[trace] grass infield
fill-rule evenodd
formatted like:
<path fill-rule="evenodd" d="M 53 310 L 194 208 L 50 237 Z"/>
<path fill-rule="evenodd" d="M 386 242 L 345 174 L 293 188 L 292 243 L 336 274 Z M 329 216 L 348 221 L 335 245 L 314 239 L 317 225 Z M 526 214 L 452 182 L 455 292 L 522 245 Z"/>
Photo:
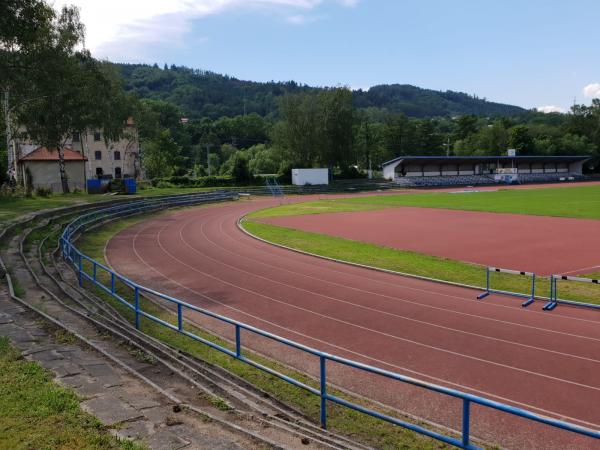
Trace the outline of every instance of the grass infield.
<path fill-rule="evenodd" d="M 485 287 L 485 268 L 479 265 L 361 242 L 262 223 L 259 219 L 270 217 L 373 210 L 403 206 L 424 207 L 507 213 L 569 217 L 576 218 L 600 219 L 600 185 L 551 188 L 521 190 L 509 189 L 494 191 L 463 193 L 428 193 L 356 197 L 287 204 L 254 212 L 248 215 L 243 223 L 243 227 L 252 234 L 267 241 L 318 255 L 389 270 L 451 282 Z M 558 289 L 560 298 L 600 305 L 600 285 L 572 282 L 559 282 Z M 530 293 L 530 280 L 521 276 L 494 273 L 491 277 L 491 288 L 521 293 Z M 537 281 L 536 295 L 546 297 L 550 296 L 550 282 L 540 277 Z M 598 278 L 599 272 L 581 275 L 584 277 Z"/>
<path fill-rule="evenodd" d="M 436 208 L 491 212 L 591 219 L 600 219 L 600 185 L 586 185 L 551 188 L 529 189 L 500 189 L 496 191 L 465 192 L 457 189 L 456 193 L 442 192 L 430 192 L 410 194 L 354 197 L 290 204 L 255 212 L 247 217 L 254 218 L 340 212 L 362 211 L 404 206 Z"/>

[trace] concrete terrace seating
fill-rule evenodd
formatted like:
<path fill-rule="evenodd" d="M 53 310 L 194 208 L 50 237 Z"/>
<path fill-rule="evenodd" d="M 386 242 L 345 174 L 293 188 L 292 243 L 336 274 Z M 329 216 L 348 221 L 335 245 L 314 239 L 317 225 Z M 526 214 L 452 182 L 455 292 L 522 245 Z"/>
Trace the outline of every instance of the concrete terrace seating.
<path fill-rule="evenodd" d="M 426 187 L 449 186 L 483 185 L 496 184 L 496 182 L 493 177 L 485 175 L 458 175 L 456 176 L 437 176 L 415 177 L 404 177 L 395 179 L 395 183 L 401 186 L 410 187 Z"/>
<path fill-rule="evenodd" d="M 459 175 L 457 176 L 436 176 L 414 177 L 399 177 L 394 180 L 395 185 L 405 187 L 429 187 L 483 185 L 503 184 L 502 182 L 496 181 L 492 175 Z M 556 182 L 582 180 L 583 176 L 570 173 L 539 173 L 535 174 L 519 174 L 519 183 L 533 183 Z"/>

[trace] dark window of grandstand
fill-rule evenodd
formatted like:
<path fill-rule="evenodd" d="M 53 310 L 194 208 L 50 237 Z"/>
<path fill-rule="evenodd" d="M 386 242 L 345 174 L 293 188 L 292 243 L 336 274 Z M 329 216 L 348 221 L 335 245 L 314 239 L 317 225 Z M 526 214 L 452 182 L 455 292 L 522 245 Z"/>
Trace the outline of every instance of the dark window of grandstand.
<path fill-rule="evenodd" d="M 101 133 L 99 132 L 94 132 L 94 141 L 100 141 L 101 139 Z"/>
<path fill-rule="evenodd" d="M 120 151 L 114 151 L 114 160 L 120 160 L 121 158 L 121 156 Z"/>
<path fill-rule="evenodd" d="M 73 136 L 72 141 L 75 142 L 80 142 L 80 133 L 76 132 L 72 134 L 74 135 Z"/>
<path fill-rule="evenodd" d="M 119 167 L 115 167 L 115 178 L 121 178 L 121 168 Z"/>
<path fill-rule="evenodd" d="M 102 158 L 102 152 L 100 151 L 95 151 L 95 159 L 97 160 L 101 160 Z"/>
<path fill-rule="evenodd" d="M 103 174 L 103 169 L 99 167 L 97 168 L 96 169 L 96 175 L 97 177 L 101 177 Z"/>

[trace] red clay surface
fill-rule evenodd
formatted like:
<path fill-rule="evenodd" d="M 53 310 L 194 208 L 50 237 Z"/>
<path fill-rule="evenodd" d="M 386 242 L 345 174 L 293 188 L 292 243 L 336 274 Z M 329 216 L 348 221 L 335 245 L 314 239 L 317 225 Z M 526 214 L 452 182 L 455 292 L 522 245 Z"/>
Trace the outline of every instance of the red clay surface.
<path fill-rule="evenodd" d="M 113 267 L 137 281 L 207 309 L 228 316 L 316 348 L 396 372 L 517 406 L 541 414 L 562 419 L 600 430 L 600 314 L 596 311 L 560 306 L 551 312 L 542 312 L 540 302 L 523 309 L 518 299 L 495 295 L 476 302 L 476 291 L 349 266 L 300 254 L 257 241 L 240 231 L 235 222 L 245 213 L 276 203 L 271 200 L 257 200 L 184 210 L 153 218 L 121 231 L 107 245 L 107 259 Z M 337 385 L 406 412 L 460 430 L 461 404 L 455 400 L 329 363 L 329 379 Z M 475 436 L 515 449 L 583 449 L 600 448 L 596 441 L 474 406 L 472 431 Z M 244 332 L 242 338 L 244 345 L 310 374 L 318 374 L 317 359 Z M 197 314 L 192 319 L 208 329 L 231 339 L 233 329 Z"/>
<path fill-rule="evenodd" d="M 490 266 L 533 272 L 542 275 L 588 272 L 600 266 L 600 220 L 590 220 L 452 210 L 412 207 L 400 207 L 370 211 L 348 212 L 266 218 L 261 221 L 275 225 L 371 243 L 389 247 Z"/>

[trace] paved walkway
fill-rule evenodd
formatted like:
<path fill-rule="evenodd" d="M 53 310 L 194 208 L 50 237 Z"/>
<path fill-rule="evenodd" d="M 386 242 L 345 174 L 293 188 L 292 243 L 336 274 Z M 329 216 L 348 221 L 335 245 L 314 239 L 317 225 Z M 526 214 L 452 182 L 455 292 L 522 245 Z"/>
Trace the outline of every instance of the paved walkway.
<path fill-rule="evenodd" d="M 98 352 L 81 347 L 78 343 L 67 345 L 56 342 L 53 331 L 43 326 L 37 316 L 9 299 L 5 286 L 0 286 L 0 336 L 7 336 L 28 360 L 35 361 L 55 374 L 57 382 L 74 389 L 84 400 L 81 405 L 83 409 L 95 416 L 106 425 L 114 427 L 113 432 L 120 437 L 133 439 L 142 442 L 152 449 L 213 449 L 228 450 L 253 448 L 254 444 L 226 430 L 214 423 L 203 421 L 198 417 L 184 411 L 174 412 L 179 409 L 148 386 L 108 362 Z M 137 370 L 152 370 L 152 363 L 140 361 Z"/>

